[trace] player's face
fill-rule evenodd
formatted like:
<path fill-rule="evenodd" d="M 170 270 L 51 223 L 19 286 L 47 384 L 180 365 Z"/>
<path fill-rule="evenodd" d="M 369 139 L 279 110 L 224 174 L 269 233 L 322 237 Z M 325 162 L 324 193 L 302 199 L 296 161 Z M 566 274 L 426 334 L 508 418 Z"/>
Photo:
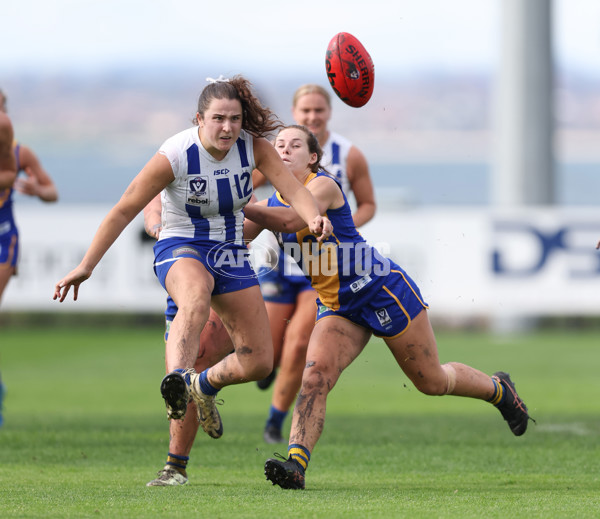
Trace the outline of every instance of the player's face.
<path fill-rule="evenodd" d="M 310 169 L 310 165 L 314 163 L 317 157 L 315 153 L 310 153 L 307 142 L 306 134 L 302 130 L 291 128 L 283 130 L 278 134 L 274 144 L 277 151 L 285 164 L 295 176 L 300 177 L 304 175 Z"/>
<path fill-rule="evenodd" d="M 242 109 L 241 104 L 238 100 L 224 99 L 213 99 L 209 105 L 203 116 L 197 115 L 199 126 L 199 133 L 202 144 L 208 152 L 218 160 L 222 160 L 239 137 L 242 127 Z"/>
<path fill-rule="evenodd" d="M 321 143 L 327 135 L 327 124 L 331 116 L 331 110 L 324 96 L 318 93 L 310 93 L 302 96 L 297 100 L 296 104 L 292 109 L 292 115 L 297 124 L 305 126 L 312 131 Z"/>

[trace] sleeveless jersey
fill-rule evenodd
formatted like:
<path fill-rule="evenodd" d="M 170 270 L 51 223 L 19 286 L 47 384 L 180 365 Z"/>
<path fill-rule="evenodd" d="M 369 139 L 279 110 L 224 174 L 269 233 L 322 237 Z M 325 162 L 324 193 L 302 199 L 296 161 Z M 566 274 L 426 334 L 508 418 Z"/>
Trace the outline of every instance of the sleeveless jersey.
<path fill-rule="evenodd" d="M 334 132 L 330 132 L 326 143 L 322 148 L 323 152 L 323 156 L 321 160 L 321 166 L 339 182 L 345 194 L 349 194 L 351 191 L 350 182 L 347 175 L 347 163 L 349 151 L 352 145 L 351 141 L 344 137 Z"/>
<path fill-rule="evenodd" d="M 14 219 L 13 208 L 13 187 L 0 189 L 0 236 L 10 233 L 16 233 L 17 231 Z M 20 145 L 14 141 L 13 146 L 17 167 L 17 173 L 21 170 L 19 155 Z"/>
<path fill-rule="evenodd" d="M 255 167 L 252 136 L 243 130 L 238 139 L 223 160 L 218 160 L 208 153 L 200 142 L 197 125 L 177 134 L 166 140 L 159 150 L 170 162 L 175 178 L 161 193 L 162 213 L 162 227 L 159 240 L 175 237 L 205 239 L 215 241 L 229 241 L 243 245 L 243 224 L 244 216 L 242 210 L 252 196 L 252 172 Z"/>
<path fill-rule="evenodd" d="M 349 204 L 344 193 L 344 205 L 337 209 L 328 209 L 325 214 L 333 224 L 333 235 L 323 242 L 319 243 L 307 227 L 295 233 L 275 233 L 280 245 L 286 253 L 293 257 L 311 279 L 311 283 L 317 292 L 321 303 L 332 310 L 350 313 L 357 311 L 380 290 L 393 263 L 379 254 L 377 250 L 368 245 L 356 229 Z M 270 207 L 290 207 L 276 191 L 268 201 Z M 305 184 L 319 176 L 332 177 L 324 172 L 310 173 Z"/>
<path fill-rule="evenodd" d="M 334 132 L 330 132 L 326 144 L 322 147 L 323 155 L 321 161 L 321 166 L 332 176 L 338 181 L 346 195 L 351 195 L 351 187 L 347 172 L 347 162 L 349 151 L 352 145 L 351 141 L 344 137 Z M 284 255 L 283 260 L 283 271 L 288 275 L 295 276 L 299 276 L 303 275 L 301 270 L 293 259 Z M 274 245 L 275 240 L 271 238 L 265 238 L 267 245 Z"/>

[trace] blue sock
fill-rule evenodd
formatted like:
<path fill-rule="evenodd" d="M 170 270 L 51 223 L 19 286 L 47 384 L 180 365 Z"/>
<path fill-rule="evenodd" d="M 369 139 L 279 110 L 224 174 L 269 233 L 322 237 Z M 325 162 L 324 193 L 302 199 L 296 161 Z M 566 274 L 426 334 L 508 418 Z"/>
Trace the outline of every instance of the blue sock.
<path fill-rule="evenodd" d="M 185 373 L 186 371 L 185 369 L 181 368 L 177 369 L 175 369 L 174 372 L 180 373 L 184 378 L 185 381 L 188 386 L 191 384 L 190 373 Z"/>
<path fill-rule="evenodd" d="M 289 411 L 281 411 L 276 408 L 272 405 L 271 405 L 268 419 L 265 426 L 274 426 L 280 430 L 282 429 L 283 423 Z"/>
<path fill-rule="evenodd" d="M 206 395 L 213 396 L 218 393 L 219 389 L 214 388 L 209 382 L 207 378 L 207 374 L 208 368 L 200 374 L 199 379 L 199 383 L 201 391 Z"/>

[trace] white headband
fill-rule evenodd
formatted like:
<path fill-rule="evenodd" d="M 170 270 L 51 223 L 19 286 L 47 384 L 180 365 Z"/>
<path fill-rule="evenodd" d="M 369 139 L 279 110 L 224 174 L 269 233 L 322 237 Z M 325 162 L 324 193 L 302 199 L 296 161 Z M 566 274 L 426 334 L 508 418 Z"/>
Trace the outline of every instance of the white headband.
<path fill-rule="evenodd" d="M 206 81 L 210 83 L 229 82 L 229 79 L 226 78 L 222 75 L 221 75 L 216 79 L 208 77 L 207 76 Z"/>

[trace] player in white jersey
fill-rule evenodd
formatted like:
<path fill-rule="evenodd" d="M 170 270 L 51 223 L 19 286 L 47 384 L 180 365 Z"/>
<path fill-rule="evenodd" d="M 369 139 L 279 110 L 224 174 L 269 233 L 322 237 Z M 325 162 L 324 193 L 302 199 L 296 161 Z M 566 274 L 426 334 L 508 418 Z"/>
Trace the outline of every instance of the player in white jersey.
<path fill-rule="evenodd" d="M 357 205 L 353 213 L 354 224 L 359 227 L 373 218 L 376 210 L 374 191 L 367 161 L 363 153 L 346 138 L 329 130 L 328 125 L 332 112 L 331 100 L 328 90 L 318 85 L 306 84 L 297 89 L 293 98 L 292 114 L 296 123 L 305 126 L 316 136 L 323 151 L 322 167 L 337 178 L 345 193 L 353 193 Z"/>
<path fill-rule="evenodd" d="M 294 260 L 281 252 L 281 258 L 275 268 L 259 270 L 259 278 L 271 324 L 275 354 L 275 362 L 279 359 L 279 372 L 275 380 L 271 404 L 263 435 L 264 440 L 269 443 L 278 443 L 284 441 L 281 431 L 285 419 L 300 387 L 308 342 L 316 317 L 316 294 Z M 346 138 L 329 130 L 328 125 L 332 113 L 331 100 L 328 90 L 319 85 L 306 84 L 299 87 L 293 96 L 292 115 L 297 123 L 309 128 L 317 138 L 323 151 L 321 166 L 338 181 L 349 198 L 354 197 L 353 221 L 357 227 L 369 221 L 375 214 L 376 206 L 373 187 L 367 162 L 362 152 Z M 267 385 L 259 381 L 259 387 Z"/>
<path fill-rule="evenodd" d="M 158 193 L 164 190 L 162 211 L 164 233 L 155 246 L 155 273 L 179 309 L 170 328 L 166 348 L 167 375 L 161 381 L 161 392 L 166 404 L 168 419 L 183 419 L 190 397 L 196 402 L 201 427 L 213 438 L 221 437 L 223 428 L 215 403 L 215 394 L 224 386 L 264 378 L 272 370 L 273 352 L 266 310 L 240 235 L 242 209 L 252 195 L 251 171 L 258 167 L 294 207 L 309 226 L 322 240 L 332 233 L 331 222 L 320 215 L 314 198 L 291 174 L 265 136 L 281 125 L 274 114 L 253 95 L 250 82 L 240 75 L 229 79 L 211 80 L 200 95 L 196 117 L 197 126 L 168 139 L 133 180 L 121 198 L 104 219 L 81 263 L 55 285 L 53 298 L 63 303 L 71 287 L 76 301 L 80 284 L 90 277 L 95 267 L 123 230 Z M 211 306 L 216 310 L 233 341 L 235 351 L 215 365 L 199 374 L 193 370 L 201 332 L 208 318 Z"/>

